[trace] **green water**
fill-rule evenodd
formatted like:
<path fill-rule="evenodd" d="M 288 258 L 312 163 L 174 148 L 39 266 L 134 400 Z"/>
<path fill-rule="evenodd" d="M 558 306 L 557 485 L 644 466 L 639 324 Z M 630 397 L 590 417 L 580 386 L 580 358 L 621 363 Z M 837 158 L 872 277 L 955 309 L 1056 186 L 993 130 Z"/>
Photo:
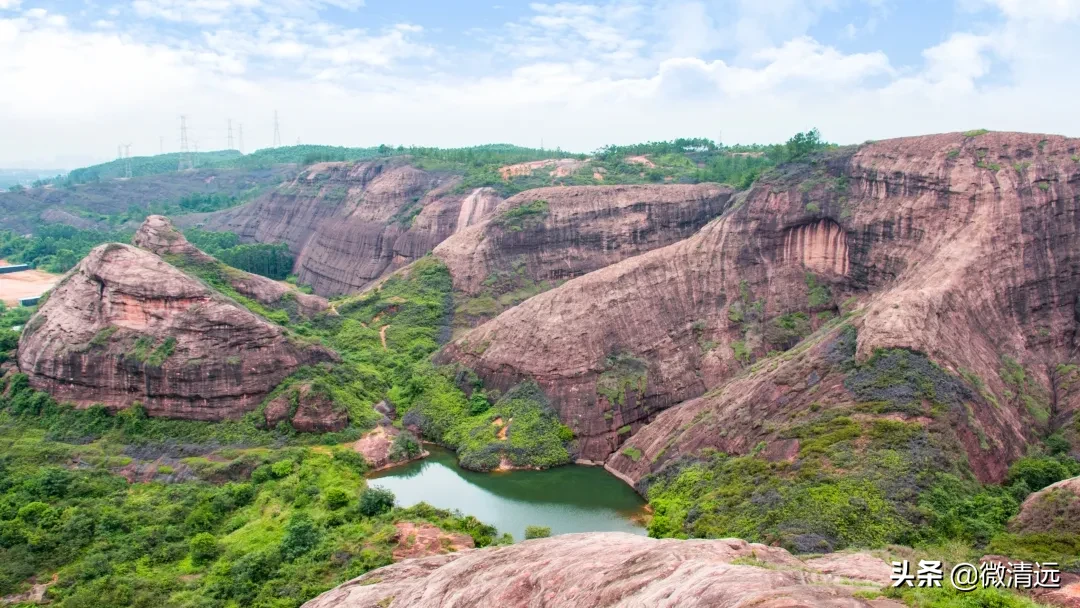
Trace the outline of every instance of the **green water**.
<path fill-rule="evenodd" d="M 621 531 L 645 535 L 645 530 L 635 519 L 643 514 L 644 502 L 631 488 L 601 468 L 570 465 L 542 471 L 519 471 L 492 473 L 477 473 L 460 468 L 452 451 L 433 446 L 426 446 L 432 454 L 428 458 L 372 475 L 369 485 L 387 488 L 394 492 L 399 506 L 411 506 L 422 501 L 440 508 L 456 509 L 497 527 L 500 533 L 509 532 L 519 541 L 523 539 L 526 525 L 550 526 L 552 534 L 601 531 Z"/>

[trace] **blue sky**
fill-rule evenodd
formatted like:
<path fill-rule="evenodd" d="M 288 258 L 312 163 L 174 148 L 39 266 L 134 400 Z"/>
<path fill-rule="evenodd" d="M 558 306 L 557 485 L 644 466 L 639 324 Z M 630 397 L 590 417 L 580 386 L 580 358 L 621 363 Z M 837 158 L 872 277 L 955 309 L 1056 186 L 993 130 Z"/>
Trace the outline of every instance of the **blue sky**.
<path fill-rule="evenodd" d="M 242 123 L 246 152 L 272 144 L 274 111 L 279 111 L 283 141 L 363 146 L 383 143 L 453 146 L 500 142 L 588 151 L 609 143 L 702 136 L 733 142 L 774 142 L 816 125 L 829 140 L 847 143 L 898 136 L 978 128 L 1078 134 L 1080 77 L 1073 59 L 1080 50 L 1080 0 L 573 0 L 558 2 L 487 0 L 0 0 L 0 166 L 70 167 L 114 157 L 117 143 L 130 143 L 134 156 L 179 148 L 179 115 L 187 115 L 191 138 L 203 151 L 227 146 L 227 121 L 232 118 L 236 145 Z"/>

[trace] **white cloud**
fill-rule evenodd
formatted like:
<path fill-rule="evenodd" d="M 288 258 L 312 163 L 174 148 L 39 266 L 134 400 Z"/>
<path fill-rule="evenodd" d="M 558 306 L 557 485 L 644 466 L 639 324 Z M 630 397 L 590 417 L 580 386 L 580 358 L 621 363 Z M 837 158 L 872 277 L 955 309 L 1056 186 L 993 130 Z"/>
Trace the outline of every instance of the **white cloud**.
<path fill-rule="evenodd" d="M 256 15 L 260 15 L 264 18 L 292 15 L 312 16 L 325 7 L 333 7 L 349 10 L 356 10 L 364 6 L 364 0 L 133 0 L 132 6 L 139 17 L 176 22 L 186 22 L 202 25 L 214 25 L 250 19 Z"/>
<path fill-rule="evenodd" d="M 248 150 L 271 143 L 273 110 L 280 111 L 283 139 L 342 145 L 406 144 L 463 145 L 501 141 L 588 150 L 610 143 L 689 136 L 723 137 L 728 141 L 775 141 L 817 125 L 829 139 L 843 142 L 975 127 L 1061 132 L 1080 131 L 1071 102 L 1080 92 L 1080 83 L 1066 77 L 1080 43 L 1058 13 L 1044 11 L 1042 18 L 1010 17 L 1006 0 L 998 0 L 1003 21 L 977 33 L 957 31 L 924 51 L 915 65 L 897 65 L 882 51 L 849 53 L 807 35 L 807 29 L 825 12 L 858 0 L 780 0 L 777 5 L 739 0 L 675 0 L 537 4 L 529 17 L 508 25 L 492 43 L 495 50 L 476 62 L 491 68 L 477 73 L 458 68 L 470 54 L 431 41 L 429 32 L 410 22 L 373 29 L 347 28 L 303 13 L 332 3 L 303 0 L 200 0 L 220 15 L 197 39 L 146 35 L 150 24 L 170 17 L 146 15 L 135 27 L 120 16 L 108 17 L 115 27 L 80 28 L 33 8 L 0 24 L 0 164 L 68 154 L 112 157 L 117 142 L 133 142 L 132 154 L 157 152 L 159 134 L 176 149 L 178 115 L 188 114 L 191 136 L 203 150 L 224 147 L 226 117 L 243 124 Z M 166 0 L 145 0 L 156 10 L 183 10 L 191 4 Z M 770 21 L 786 6 L 794 22 Z M 333 6 L 356 8 L 360 3 L 342 0 Z"/>
<path fill-rule="evenodd" d="M 1080 0 L 976 0 L 983 5 L 988 5 L 998 9 L 1009 19 L 1024 20 L 1044 20 L 1069 21 L 1080 20 Z"/>
<path fill-rule="evenodd" d="M 0 10 L 13 10 L 18 8 L 21 4 L 21 0 L 0 0 Z"/>

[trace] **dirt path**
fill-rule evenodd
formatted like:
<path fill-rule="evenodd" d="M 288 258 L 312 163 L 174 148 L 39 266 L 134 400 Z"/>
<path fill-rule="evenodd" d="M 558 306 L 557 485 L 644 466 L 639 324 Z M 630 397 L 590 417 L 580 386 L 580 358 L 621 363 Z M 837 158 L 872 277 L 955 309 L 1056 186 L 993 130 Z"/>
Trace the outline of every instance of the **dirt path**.
<path fill-rule="evenodd" d="M 51 289 L 58 281 L 61 275 L 56 275 L 39 270 L 33 269 L 7 274 L 0 274 L 0 298 L 6 305 L 18 306 L 20 298 L 36 297 Z M 8 265 L 6 261 L 0 260 L 0 266 Z"/>
<path fill-rule="evenodd" d="M 391 325 L 384 325 L 380 330 L 380 337 L 383 349 L 387 351 L 387 345 L 386 334 L 387 330 Z"/>

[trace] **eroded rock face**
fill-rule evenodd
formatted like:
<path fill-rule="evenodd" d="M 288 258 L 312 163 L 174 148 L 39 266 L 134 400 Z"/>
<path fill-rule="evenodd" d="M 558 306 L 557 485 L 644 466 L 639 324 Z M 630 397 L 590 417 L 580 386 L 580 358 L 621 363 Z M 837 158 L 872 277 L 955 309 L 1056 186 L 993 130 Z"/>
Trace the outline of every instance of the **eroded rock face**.
<path fill-rule="evenodd" d="M 1080 141 L 1056 136 L 992 133 L 975 137 L 954 134 L 890 140 L 834 152 L 815 165 L 793 165 L 758 183 L 739 205 L 689 239 L 595 271 L 527 301 L 458 339 L 444 350 L 442 359 L 467 364 L 493 386 L 505 389 L 524 378 L 535 378 L 580 439 L 584 459 L 602 460 L 653 418 L 666 430 L 630 440 L 644 455 L 637 461 L 617 455 L 611 466 L 632 479 L 652 467 L 656 454 L 683 454 L 724 443 L 717 433 L 676 438 L 695 422 L 690 413 L 746 417 L 750 426 L 809 403 L 807 377 L 776 378 L 777 371 L 741 379 L 737 387 L 718 389 L 770 350 L 784 351 L 824 322 L 820 313 L 839 314 L 842 303 L 865 306 L 858 322 L 857 358 L 864 362 L 877 348 L 902 347 L 925 353 L 955 375 L 962 370 L 982 385 L 967 402 L 974 411 L 967 429 L 958 430 L 976 472 L 985 481 L 1002 479 L 1008 462 L 1020 454 L 1036 424 L 1013 398 L 999 372 L 1005 356 L 1018 361 L 1045 385 L 1047 366 L 1067 361 L 1075 347 L 1079 286 L 1073 270 L 1080 262 L 1080 164 L 1074 161 Z M 713 395 L 658 416 L 660 411 L 713 390 Z M 1058 406 L 1060 416 L 1076 410 L 1075 398 Z M 852 400 L 836 374 L 837 399 Z M 995 395 L 1002 408 L 985 407 L 985 394 Z M 744 438 L 753 447 L 761 434 L 756 431 Z M 753 408 L 745 395 L 754 387 Z"/>
<path fill-rule="evenodd" d="M 312 316 L 327 309 L 330 305 L 325 298 L 303 293 L 280 282 L 261 276 L 231 268 L 225 268 L 223 274 L 233 288 L 242 295 L 253 299 L 262 304 L 271 306 L 282 304 L 284 298 L 288 298 L 295 302 L 298 312 L 304 316 Z M 169 219 L 163 216 L 154 215 L 147 218 L 136 233 L 133 239 L 135 245 L 161 256 L 177 256 L 196 264 L 210 264 L 217 263 L 213 257 L 206 254 L 187 241 L 183 234 L 173 226 Z"/>
<path fill-rule="evenodd" d="M 687 238 L 724 211 L 734 194 L 730 188 L 713 184 L 692 185 L 590 186 L 538 188 L 516 195 L 499 206 L 488 219 L 459 232 L 436 247 L 434 253 L 449 266 L 456 290 L 473 296 L 486 290 L 497 294 L 544 281 L 554 282 L 579 276 L 635 255 Z M 544 203 L 535 213 L 515 220 L 507 213 L 538 202 Z"/>
<path fill-rule="evenodd" d="M 433 607 L 450 605 L 509 608 L 543 605 L 552 608 L 635 606 L 753 606 L 779 608 L 822 607 L 901 606 L 887 601 L 870 603 L 852 595 L 859 590 L 877 589 L 880 570 L 884 563 L 868 565 L 873 573 L 853 578 L 824 574 L 780 549 L 734 539 L 714 540 L 657 540 L 624 533 L 568 534 L 497 547 L 408 560 L 367 573 L 306 603 L 304 608 Z M 766 567 L 736 563 L 740 558 Z"/>
<path fill-rule="evenodd" d="M 151 415 L 203 420 L 234 419 L 255 408 L 272 389 L 300 366 L 336 359 L 336 355 L 322 347 L 294 341 L 284 330 L 215 292 L 147 250 L 120 244 L 105 244 L 96 248 L 60 282 L 23 331 L 18 348 L 19 369 L 29 375 L 31 386 L 51 393 L 56 399 L 84 406 L 99 403 L 116 410 L 140 401 Z"/>
<path fill-rule="evenodd" d="M 406 159 L 398 158 L 360 163 L 324 163 L 312 166 L 296 180 L 249 204 L 200 217 L 183 218 L 184 223 L 200 223 L 209 230 L 232 231 L 246 241 L 285 242 L 297 257 L 296 270 L 299 282 L 311 285 L 320 296 L 358 291 L 384 275 L 430 252 L 439 242 L 476 221 L 502 201 L 490 188 L 458 193 L 459 178 L 418 169 L 408 164 Z"/>

